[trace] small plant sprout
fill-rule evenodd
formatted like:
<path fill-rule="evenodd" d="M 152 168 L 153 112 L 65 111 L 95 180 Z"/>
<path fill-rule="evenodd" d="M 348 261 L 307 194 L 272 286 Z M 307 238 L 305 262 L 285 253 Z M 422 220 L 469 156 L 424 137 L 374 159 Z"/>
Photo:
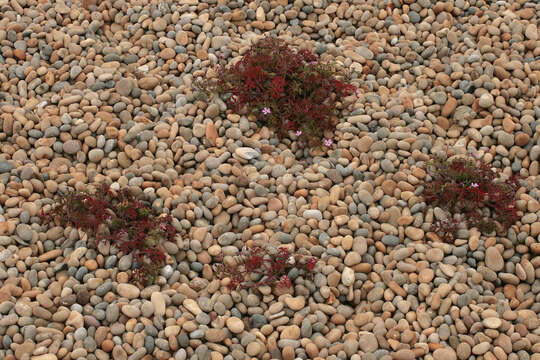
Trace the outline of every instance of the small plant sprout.
<path fill-rule="evenodd" d="M 313 270 L 317 262 L 317 259 L 314 257 L 310 259 L 306 266 L 307 269 L 311 271 L 312 270 Z"/>
<path fill-rule="evenodd" d="M 436 230 L 441 238 L 449 239 L 458 225 L 453 217 L 454 215 L 461 216 L 470 227 L 477 227 L 481 232 L 490 233 L 496 229 L 498 225 L 507 229 L 519 219 L 518 210 L 516 206 L 516 193 L 519 188 L 519 175 L 516 174 L 505 180 L 498 179 L 498 172 L 492 170 L 489 164 L 477 159 L 456 158 L 449 160 L 438 158 L 429 162 L 426 169 L 432 179 L 425 183 L 423 196 L 427 204 L 445 209 L 452 215 L 452 219 L 443 223 L 436 224 L 431 228 Z"/>
<path fill-rule="evenodd" d="M 277 284 L 278 287 L 292 287 L 292 282 L 290 278 L 286 275 L 283 275 L 280 280 Z"/>
<path fill-rule="evenodd" d="M 169 215 L 159 217 L 158 213 L 138 200 L 126 189 L 115 191 L 105 184 L 100 184 L 94 193 L 71 191 L 60 198 L 60 202 L 48 213 L 40 212 L 42 224 L 53 222 L 57 225 L 65 226 L 69 225 L 84 231 L 94 238 L 94 245 L 100 242 L 105 241 L 116 247 L 123 253 L 132 255 L 137 266 L 131 274 L 133 280 L 143 285 L 147 285 L 153 282 L 166 261 L 166 256 L 159 245 L 165 241 L 173 242 L 176 235 L 175 229 L 171 224 L 173 218 Z"/>
<path fill-rule="evenodd" d="M 271 287 L 290 287 L 293 285 L 292 281 L 287 275 L 290 270 L 296 268 L 309 276 L 316 264 L 317 259 L 312 257 L 311 258 L 298 254 L 294 254 L 284 247 L 280 247 L 277 252 L 261 247 L 256 246 L 245 250 L 239 255 L 235 257 L 232 264 L 224 262 L 215 266 L 217 276 L 222 279 L 229 278 L 228 289 L 233 290 L 240 288 L 251 288 L 255 290 L 262 285 L 267 285 Z"/>

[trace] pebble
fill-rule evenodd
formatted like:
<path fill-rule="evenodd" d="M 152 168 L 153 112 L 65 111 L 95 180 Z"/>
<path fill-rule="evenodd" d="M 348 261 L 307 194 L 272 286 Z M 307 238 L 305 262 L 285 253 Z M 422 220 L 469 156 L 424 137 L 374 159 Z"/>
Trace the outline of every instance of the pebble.
<path fill-rule="evenodd" d="M 243 159 L 247 160 L 251 160 L 260 157 L 259 153 L 255 150 L 247 147 L 240 147 L 235 150 L 235 154 L 242 158 Z"/>
<path fill-rule="evenodd" d="M 13 164 L 9 162 L 4 160 L 0 160 L 0 174 L 4 173 L 8 173 L 14 168 Z"/>
<path fill-rule="evenodd" d="M 153 292 L 151 296 L 151 303 L 153 306 L 153 313 L 157 316 L 161 316 L 165 315 L 166 305 L 164 295 L 159 292 Z"/>
<path fill-rule="evenodd" d="M 32 359 L 35 360 L 56 360 L 59 358 L 54 354 L 40 354 L 42 355 L 33 356 Z"/>
<path fill-rule="evenodd" d="M 104 151 L 101 149 L 93 149 L 89 151 L 88 155 L 88 159 L 92 162 L 96 163 L 101 161 L 103 159 L 104 155 Z"/>
<path fill-rule="evenodd" d="M 210 329 L 206 330 L 205 335 L 206 339 L 210 342 L 217 343 L 222 342 L 227 336 L 226 332 L 222 329 Z"/>
<path fill-rule="evenodd" d="M 400 243 L 400 239 L 396 236 L 390 235 L 385 235 L 382 237 L 382 241 L 385 245 L 390 246 L 395 246 L 399 244 Z"/>
<path fill-rule="evenodd" d="M 485 256 L 485 260 L 486 266 L 490 269 L 494 271 L 499 271 L 503 269 L 504 265 L 504 260 L 503 258 L 499 252 L 495 247 L 490 247 L 486 249 Z"/>
<path fill-rule="evenodd" d="M 371 333 L 367 332 L 365 333 L 360 335 L 359 338 L 359 346 L 362 351 L 366 353 L 371 353 L 377 350 L 379 345 L 376 336 Z"/>
<path fill-rule="evenodd" d="M 408 349 L 403 349 L 399 350 L 392 355 L 392 358 L 398 360 L 411 360 L 415 358 L 415 355 L 413 351 Z"/>
<path fill-rule="evenodd" d="M 30 227 L 26 224 L 19 224 L 18 226 L 17 224 L 16 232 L 18 236 L 20 236 L 23 241 L 31 241 L 33 236 L 33 233 Z"/>
<path fill-rule="evenodd" d="M 123 96 L 129 96 L 131 93 L 133 89 L 133 82 L 131 79 L 125 78 L 123 79 L 122 79 L 116 83 L 116 89 L 119 94 Z"/>
<path fill-rule="evenodd" d="M 346 266 L 342 273 L 342 281 L 345 286 L 349 286 L 353 284 L 355 279 L 354 272 L 351 268 L 347 267 Z"/>
<path fill-rule="evenodd" d="M 144 77 L 138 81 L 138 84 L 141 89 L 150 90 L 155 88 L 159 83 L 159 79 L 158 79 L 154 77 Z"/>
<path fill-rule="evenodd" d="M 444 347 L 446 348 L 442 348 L 436 349 L 433 353 L 433 357 L 437 359 L 444 360 L 456 360 L 457 356 L 456 352 L 453 348 L 449 347 Z"/>
<path fill-rule="evenodd" d="M 491 329 L 497 329 L 502 325 L 502 321 L 498 318 L 494 317 L 489 317 L 491 318 L 484 319 L 483 322 L 484 326 Z"/>
<path fill-rule="evenodd" d="M 119 295 L 128 299 L 134 299 L 139 297 L 140 291 L 135 285 L 122 283 L 122 284 L 118 284 L 117 291 Z"/>
<path fill-rule="evenodd" d="M 202 311 L 196 301 L 188 298 L 184 300 L 183 304 L 186 308 L 188 310 L 193 314 L 196 315 L 200 314 Z"/>
<path fill-rule="evenodd" d="M 296 311 L 298 311 L 305 307 L 305 298 L 301 297 L 287 297 L 289 298 L 285 298 L 285 302 L 290 309 Z"/>
<path fill-rule="evenodd" d="M 434 263 L 442 261 L 444 257 L 444 253 L 441 249 L 437 248 L 431 248 L 433 249 L 429 249 L 426 253 L 426 258 L 430 263 Z"/>
<path fill-rule="evenodd" d="M 490 348 L 491 346 L 489 342 L 485 341 L 475 345 L 472 349 L 472 353 L 475 355 L 482 355 L 486 353 Z"/>
<path fill-rule="evenodd" d="M 67 140 L 63 145 L 63 151 L 67 154 L 71 155 L 75 154 L 81 149 L 81 145 L 79 141 L 75 140 Z"/>
<path fill-rule="evenodd" d="M 525 36 L 529 39 L 534 41 L 538 40 L 538 28 L 533 25 L 534 24 L 530 24 L 526 26 L 525 31 Z"/>
<path fill-rule="evenodd" d="M 317 210 L 307 210 L 303 213 L 303 217 L 306 219 L 309 219 L 322 220 L 322 215 L 321 211 Z"/>
<path fill-rule="evenodd" d="M 244 323 L 238 318 L 232 317 L 227 319 L 226 323 L 227 327 L 232 333 L 237 334 L 241 333 L 244 329 Z"/>
<path fill-rule="evenodd" d="M 479 101 L 479 105 L 484 108 L 488 108 L 495 103 L 492 95 L 488 93 L 486 93 L 481 95 Z"/>

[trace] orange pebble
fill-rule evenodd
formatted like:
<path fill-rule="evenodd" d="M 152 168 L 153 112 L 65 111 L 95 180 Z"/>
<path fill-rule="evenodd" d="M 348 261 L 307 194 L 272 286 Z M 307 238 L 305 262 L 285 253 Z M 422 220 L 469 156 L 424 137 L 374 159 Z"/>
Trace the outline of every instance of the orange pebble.
<path fill-rule="evenodd" d="M 114 343 L 111 340 L 107 339 L 106 341 L 105 339 L 101 345 L 102 350 L 106 352 L 111 352 L 114 347 Z"/>
<path fill-rule="evenodd" d="M 89 260 L 87 260 L 84 265 L 90 271 L 95 271 L 97 269 L 98 265 L 96 261 L 97 260 L 91 259 Z"/>

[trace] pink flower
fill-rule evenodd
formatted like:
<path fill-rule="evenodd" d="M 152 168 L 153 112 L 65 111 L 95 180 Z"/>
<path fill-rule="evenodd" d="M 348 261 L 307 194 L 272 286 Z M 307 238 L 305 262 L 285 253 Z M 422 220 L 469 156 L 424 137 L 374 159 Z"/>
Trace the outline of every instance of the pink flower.
<path fill-rule="evenodd" d="M 478 188 L 479 186 L 479 184 L 477 183 L 473 183 L 470 185 L 474 188 Z"/>
<path fill-rule="evenodd" d="M 271 113 L 271 112 L 270 108 L 266 107 L 262 109 L 262 113 L 265 115 L 267 115 Z"/>
<path fill-rule="evenodd" d="M 297 137 L 301 136 L 302 132 L 303 131 L 297 130 L 295 133 L 295 134 Z"/>
<path fill-rule="evenodd" d="M 324 144 L 328 147 L 329 147 L 333 144 L 333 140 L 331 139 L 326 139 L 324 142 Z"/>
<path fill-rule="evenodd" d="M 311 61 L 310 63 L 311 65 L 315 65 L 318 63 L 315 61 Z"/>

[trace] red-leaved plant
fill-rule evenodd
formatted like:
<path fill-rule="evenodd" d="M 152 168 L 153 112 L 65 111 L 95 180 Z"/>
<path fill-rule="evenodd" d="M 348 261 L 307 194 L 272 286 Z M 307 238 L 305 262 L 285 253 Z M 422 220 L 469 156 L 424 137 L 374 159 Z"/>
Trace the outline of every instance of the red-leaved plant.
<path fill-rule="evenodd" d="M 195 84 L 197 89 L 207 95 L 213 93 L 230 94 L 227 104 L 235 112 L 240 112 L 247 106 L 249 112 L 256 115 L 263 123 L 275 128 L 279 137 L 283 137 L 290 132 L 294 132 L 301 144 L 317 145 L 326 132 L 332 132 L 337 124 L 337 106 L 343 97 L 354 94 L 357 90 L 355 86 L 348 84 L 336 78 L 338 72 L 332 64 L 320 62 L 317 56 L 307 49 L 297 51 L 290 47 L 283 41 L 277 38 L 265 37 L 257 42 L 232 66 L 218 66 L 216 70 L 217 78 L 199 80 Z M 346 79 L 351 75 L 343 74 Z"/>
<path fill-rule="evenodd" d="M 222 263 L 214 266 L 217 276 L 221 279 L 227 278 L 231 281 L 227 285 L 230 290 L 234 290 L 240 288 L 251 288 L 255 290 L 262 285 L 267 285 L 271 287 L 292 287 L 292 280 L 286 275 L 293 267 L 303 271 L 307 274 L 314 269 L 317 260 L 313 257 L 309 258 L 299 254 L 292 254 L 286 247 L 280 247 L 277 252 L 272 252 L 266 248 L 256 246 L 245 250 L 233 260 L 233 264 L 226 264 Z"/>
<path fill-rule="evenodd" d="M 60 197 L 59 202 L 53 209 L 46 213 L 40 211 L 40 215 L 43 225 L 53 221 L 56 225 L 63 226 L 69 225 L 82 230 L 94 237 L 94 245 L 101 241 L 106 241 L 115 246 L 124 254 L 131 254 L 136 262 L 137 267 L 131 274 L 133 281 L 146 285 L 154 281 L 161 267 L 165 265 L 166 256 L 159 246 L 162 241 L 174 241 L 176 232 L 171 223 L 172 219 L 170 215 L 161 216 L 155 211 L 138 200 L 126 189 L 115 191 L 105 184 L 100 184 L 94 194 L 72 191 Z"/>
<path fill-rule="evenodd" d="M 425 186 L 423 197 L 428 205 L 440 207 L 449 211 L 452 215 L 461 214 L 469 227 L 477 227 L 481 232 L 489 233 L 497 229 L 496 222 L 506 229 L 516 222 L 520 218 L 515 203 L 516 192 L 519 187 L 519 175 L 516 174 L 504 181 L 498 180 L 498 173 L 487 164 L 480 160 L 457 158 L 450 160 L 437 158 L 428 162 L 426 169 L 432 178 Z M 437 232 L 446 241 L 453 240 L 457 226 L 456 220 L 453 219 L 433 224 L 432 231 Z M 486 208 L 490 210 L 492 216 L 486 217 L 482 211 Z"/>

